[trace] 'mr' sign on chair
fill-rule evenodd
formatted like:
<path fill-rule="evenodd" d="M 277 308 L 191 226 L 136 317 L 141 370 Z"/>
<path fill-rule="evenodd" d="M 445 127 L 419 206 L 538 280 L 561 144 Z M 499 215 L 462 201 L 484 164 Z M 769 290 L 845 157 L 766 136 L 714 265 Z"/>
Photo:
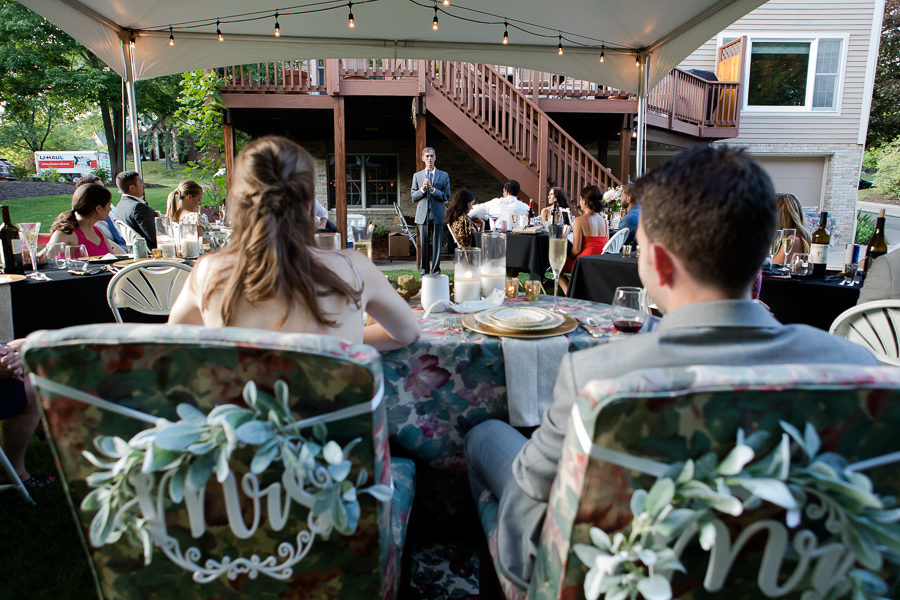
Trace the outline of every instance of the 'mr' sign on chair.
<path fill-rule="evenodd" d="M 414 489 L 415 469 L 410 460 L 390 460 L 380 359 L 374 349 L 339 342 L 331 337 L 231 328 L 213 329 L 191 326 L 107 325 L 38 332 L 28 338 L 23 356 L 40 400 L 69 495 L 85 535 L 87 550 L 104 598 L 172 597 L 187 598 L 229 597 L 236 593 L 249 597 L 392 598 L 396 594 L 401 555 Z"/>

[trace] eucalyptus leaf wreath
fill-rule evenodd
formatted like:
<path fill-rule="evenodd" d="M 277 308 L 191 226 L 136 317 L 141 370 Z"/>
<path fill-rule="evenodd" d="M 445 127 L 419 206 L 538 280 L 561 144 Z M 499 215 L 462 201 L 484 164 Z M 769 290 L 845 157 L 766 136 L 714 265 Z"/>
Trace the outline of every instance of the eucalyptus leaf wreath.
<path fill-rule="evenodd" d="M 252 380 L 245 385 L 242 395 L 247 405 L 221 404 L 205 414 L 189 404 L 179 404 L 176 411 L 181 420 L 174 423 L 161 418 L 155 426 L 139 433 L 127 441 L 118 437 L 100 436 L 93 441 L 98 454 L 84 450 L 84 457 L 99 470 L 86 477 L 88 485 L 94 489 L 82 500 L 81 509 L 95 512 L 89 527 L 90 542 L 96 547 L 116 542 L 124 536 L 143 549 L 146 564 L 152 559 L 154 525 L 146 516 L 139 501 L 141 478 L 151 478 L 148 486 L 178 505 L 188 495 L 203 490 L 213 474 L 220 484 L 231 476 L 231 458 L 238 449 L 250 449 L 254 453 L 249 465 L 251 475 L 261 474 L 274 462 L 281 462 L 295 489 L 310 490 L 308 524 L 312 533 L 327 538 L 332 529 L 346 536 L 355 533 L 360 516 L 359 493 L 367 493 L 384 503 L 392 497 L 391 485 L 377 484 L 364 487 L 369 475 L 363 467 L 354 481 L 349 478 L 352 464 L 348 457 L 361 438 L 354 439 L 344 447 L 328 438 L 327 426 L 320 422 L 311 427 L 311 434 L 301 431 L 290 412 L 288 385 L 282 381 L 275 382 L 274 396 L 260 391 Z M 305 531 L 303 540 L 311 542 L 312 536 Z M 298 548 L 297 560 L 303 557 Z"/>
<path fill-rule="evenodd" d="M 611 537 L 599 528 L 590 528 L 591 544 L 575 544 L 574 552 L 589 569 L 583 586 L 587 600 L 595 600 L 602 595 L 607 600 L 671 600 L 670 578 L 677 571 L 685 572 L 673 542 L 681 534 L 698 532 L 701 549 L 712 552 L 718 534 L 724 530 L 717 513 L 735 516 L 769 503 L 784 509 L 787 528 L 798 528 L 803 514 L 813 520 L 823 520 L 828 542 L 838 542 L 851 552 L 854 564 L 841 585 L 832 589 L 826 597 L 838 597 L 852 592 L 854 600 L 883 598 L 890 590 L 879 574 L 885 559 L 900 566 L 900 511 L 896 498 L 876 495 L 868 477 L 852 469 L 843 455 L 820 451 L 820 437 L 808 422 L 803 433 L 790 424 L 782 421 L 783 436 L 773 451 L 753 462 L 760 450 L 768 446 L 769 432 L 757 432 L 747 437 L 739 429 L 735 448 L 720 462 L 714 453 L 675 464 L 647 490 L 635 490 L 629 504 L 634 517 L 629 526 Z"/>

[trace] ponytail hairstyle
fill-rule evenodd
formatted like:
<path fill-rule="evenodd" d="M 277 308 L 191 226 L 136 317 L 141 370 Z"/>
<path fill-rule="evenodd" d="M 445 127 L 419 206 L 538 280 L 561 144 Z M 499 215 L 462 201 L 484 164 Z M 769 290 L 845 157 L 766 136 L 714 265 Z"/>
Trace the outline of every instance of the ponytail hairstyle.
<path fill-rule="evenodd" d="M 201 307 L 207 308 L 214 292 L 221 290 L 223 295 L 221 315 L 226 327 L 234 321 L 236 307 L 242 299 L 252 304 L 275 298 L 283 298 L 288 301 L 288 308 L 278 326 L 285 322 L 294 303 L 306 306 L 318 323 L 334 328 L 338 323 L 328 317 L 318 298 L 335 294 L 343 296 L 357 307 L 361 307 L 361 289 L 355 289 L 319 261 L 314 250 L 314 220 L 311 210 L 314 197 L 315 165 L 309 153 L 292 141 L 280 136 L 266 136 L 253 141 L 244 148 L 236 159 L 234 176 L 227 200 L 227 212 L 234 229 L 230 241 L 219 253 L 233 257 L 232 268 L 221 270 L 203 293 Z"/>
<path fill-rule="evenodd" d="M 171 218 L 174 222 L 178 222 L 181 213 L 184 209 L 183 203 L 186 197 L 202 196 L 203 191 L 201 186 L 196 182 L 192 180 L 183 180 L 178 184 L 177 188 L 168 195 L 166 205 L 166 215 Z"/>
<path fill-rule="evenodd" d="M 603 194 L 598 186 L 594 185 L 589 185 L 582 189 L 580 195 L 581 198 L 590 210 L 596 213 L 601 213 L 605 207 L 602 196 Z"/>
<path fill-rule="evenodd" d="M 51 226 L 51 232 L 60 231 L 66 234 L 71 234 L 78 225 L 76 213 L 84 217 L 89 217 L 98 206 L 107 206 L 111 201 L 111 192 L 101 185 L 93 184 L 85 184 L 76 188 L 72 198 L 72 209 L 59 214 Z"/>

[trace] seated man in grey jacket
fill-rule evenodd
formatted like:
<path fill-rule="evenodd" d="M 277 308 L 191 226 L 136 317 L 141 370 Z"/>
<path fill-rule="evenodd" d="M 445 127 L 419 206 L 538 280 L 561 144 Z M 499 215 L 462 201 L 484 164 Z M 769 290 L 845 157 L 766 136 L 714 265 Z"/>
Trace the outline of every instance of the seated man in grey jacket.
<path fill-rule="evenodd" d="M 762 169 L 743 151 L 723 146 L 694 148 L 668 161 L 636 182 L 634 192 L 643 205 L 636 238 L 640 246 L 639 275 L 648 292 L 665 316 L 654 331 L 566 355 L 561 364 L 552 404 L 529 441 L 505 422 L 485 421 L 467 434 L 465 450 L 473 496 L 489 490 L 500 499 L 498 545 L 501 567 L 511 580 L 526 588 L 537 551 L 550 488 L 555 476 L 571 408 L 583 385 L 594 379 L 614 378 L 634 370 L 703 364 L 712 365 L 806 364 L 827 363 L 878 365 L 877 359 L 861 346 L 805 325 L 782 325 L 758 302 L 751 300 L 751 289 L 776 229 L 776 205 L 772 182 Z"/>

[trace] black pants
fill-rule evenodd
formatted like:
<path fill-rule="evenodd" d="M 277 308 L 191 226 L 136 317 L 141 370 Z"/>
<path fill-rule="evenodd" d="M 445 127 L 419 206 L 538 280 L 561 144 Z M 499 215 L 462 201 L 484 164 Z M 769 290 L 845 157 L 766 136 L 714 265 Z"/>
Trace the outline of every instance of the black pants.
<path fill-rule="evenodd" d="M 418 224 L 418 235 L 422 250 L 421 257 L 420 271 L 424 273 L 433 273 L 440 272 L 440 259 L 441 247 L 444 224 L 439 224 L 429 219 L 425 224 Z M 426 267 L 426 261 L 431 264 Z M 430 256 L 426 256 L 430 251 Z"/>

